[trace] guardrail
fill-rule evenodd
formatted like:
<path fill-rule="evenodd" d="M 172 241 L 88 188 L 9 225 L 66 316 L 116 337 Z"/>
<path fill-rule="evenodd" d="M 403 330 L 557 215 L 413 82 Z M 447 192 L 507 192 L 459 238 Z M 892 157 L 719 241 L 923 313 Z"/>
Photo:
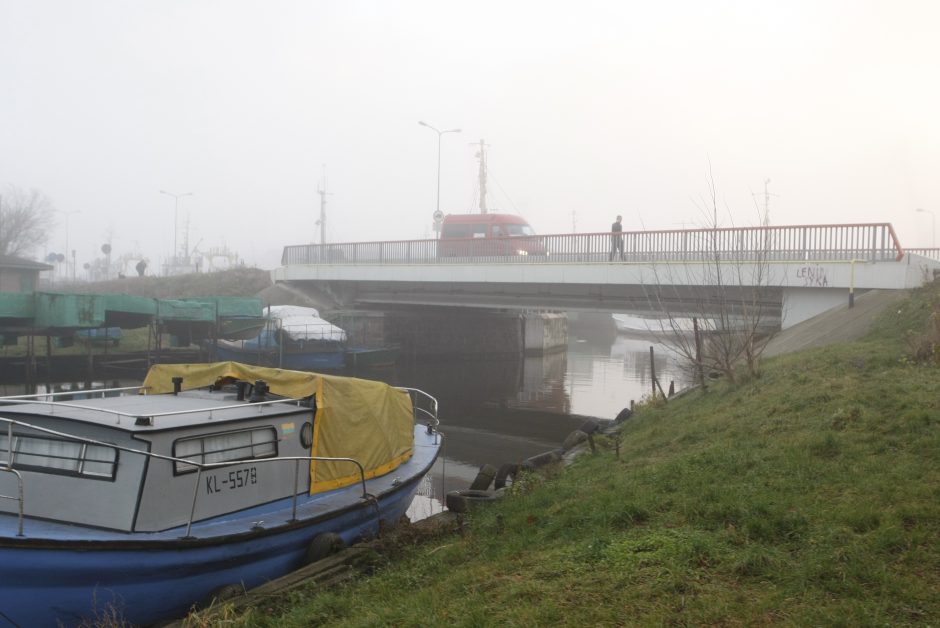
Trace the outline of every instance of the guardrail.
<path fill-rule="evenodd" d="M 554 235 L 342 243 L 285 246 L 282 256 L 282 265 L 301 264 L 378 264 L 507 263 L 594 263 L 614 261 L 641 263 L 653 262 L 858 260 L 875 261 L 899 261 L 905 254 L 890 223 L 772 226 L 764 227 L 639 231 L 616 234 L 608 232 Z M 616 243 L 622 239 L 622 256 Z"/>
<path fill-rule="evenodd" d="M 909 248 L 905 249 L 905 253 L 914 254 L 929 258 L 930 259 L 940 261 L 940 248 L 930 247 L 925 248 Z"/>

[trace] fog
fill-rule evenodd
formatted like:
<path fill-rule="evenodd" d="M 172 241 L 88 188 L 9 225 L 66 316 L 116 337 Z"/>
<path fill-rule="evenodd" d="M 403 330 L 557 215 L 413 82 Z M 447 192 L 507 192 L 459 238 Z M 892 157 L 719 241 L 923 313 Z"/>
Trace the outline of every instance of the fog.
<path fill-rule="evenodd" d="M 276 267 L 283 245 L 319 241 L 319 188 L 326 176 L 328 241 L 429 238 L 436 201 L 438 136 L 417 122 L 461 130 L 441 137 L 440 205 L 443 212 L 472 212 L 477 202 L 476 142 L 487 141 L 491 209 L 523 215 L 539 233 L 603 232 L 620 213 L 626 230 L 702 225 L 701 198 L 707 193 L 709 169 L 718 188 L 722 225 L 758 225 L 768 178 L 770 224 L 892 222 L 904 246 L 931 246 L 932 212 L 940 212 L 940 4 L 930 1 L 706 2 L 454 2 L 244 1 L 3 0 L 0 11 L 0 187 L 39 188 L 58 208 L 57 225 L 37 257 L 64 249 L 66 219 L 79 266 L 110 240 L 116 256 L 132 252 L 147 256 L 154 272 L 178 240 L 200 250 L 228 246 L 253 266 Z M 174 238 L 174 199 L 159 190 L 183 194 Z"/>

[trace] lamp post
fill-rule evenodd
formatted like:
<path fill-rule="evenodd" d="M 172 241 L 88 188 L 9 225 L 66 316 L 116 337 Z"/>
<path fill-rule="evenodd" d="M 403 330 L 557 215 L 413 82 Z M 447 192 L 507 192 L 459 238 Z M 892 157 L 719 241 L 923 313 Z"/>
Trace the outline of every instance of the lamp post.
<path fill-rule="evenodd" d="M 54 210 L 65 216 L 65 246 L 66 268 L 66 280 L 68 277 L 68 259 L 70 255 L 72 259 L 72 280 L 75 281 L 75 253 L 69 251 L 69 215 L 74 214 L 81 213 L 81 210 Z"/>
<path fill-rule="evenodd" d="M 914 211 L 921 213 L 930 213 L 932 220 L 932 233 L 931 244 L 932 248 L 936 248 L 936 226 L 935 215 L 934 211 L 922 208 L 918 208 Z"/>
<path fill-rule="evenodd" d="M 419 121 L 418 124 L 428 128 L 437 133 L 438 137 L 438 148 L 437 171 L 437 194 L 436 211 L 440 212 L 440 183 L 441 161 L 441 138 L 444 133 L 457 133 L 461 132 L 461 128 L 453 129 L 439 130 L 435 127 L 423 121 Z"/>
<path fill-rule="evenodd" d="M 193 196 L 192 192 L 177 194 L 171 193 L 161 189 L 159 193 L 173 197 L 175 202 L 174 211 L 174 231 L 173 254 L 173 263 L 176 264 L 178 253 L 177 243 L 178 231 L 178 216 L 179 198 L 187 196 Z"/>

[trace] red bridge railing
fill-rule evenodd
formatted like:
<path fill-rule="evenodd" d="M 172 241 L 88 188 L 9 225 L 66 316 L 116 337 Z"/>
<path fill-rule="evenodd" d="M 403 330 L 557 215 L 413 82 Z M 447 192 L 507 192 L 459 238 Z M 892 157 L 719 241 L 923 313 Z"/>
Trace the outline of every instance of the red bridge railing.
<path fill-rule="evenodd" d="M 904 257 L 904 252 L 890 223 L 811 225 L 622 232 L 623 261 L 634 263 L 677 262 L 819 261 L 830 260 L 898 261 Z M 413 240 L 295 245 L 284 247 L 281 265 L 304 264 L 372 264 L 527 263 L 597 263 L 621 260 L 619 249 L 611 256 L 615 235 L 609 232 L 492 238 Z"/>

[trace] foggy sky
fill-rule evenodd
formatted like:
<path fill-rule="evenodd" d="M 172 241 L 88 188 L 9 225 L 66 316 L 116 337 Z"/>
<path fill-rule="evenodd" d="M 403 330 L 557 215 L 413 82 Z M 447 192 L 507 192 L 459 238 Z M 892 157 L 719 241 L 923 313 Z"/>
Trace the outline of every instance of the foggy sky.
<path fill-rule="evenodd" d="M 914 208 L 940 211 L 940 4 L 932 1 L 682 2 L 539 1 L 425 2 L 122 0 L 0 0 L 0 185 L 39 189 L 69 218 L 69 238 L 81 266 L 109 239 L 117 255 L 135 251 L 149 258 L 153 271 L 173 249 L 174 204 L 158 190 L 194 194 L 181 200 L 179 239 L 205 250 L 225 244 L 262 269 L 278 266 L 282 246 L 318 241 L 319 185 L 326 168 L 329 241 L 428 238 L 436 199 L 437 135 L 417 122 L 464 131 L 442 136 L 441 207 L 446 212 L 471 212 L 477 201 L 475 143 L 484 138 L 489 146 L 491 208 L 523 215 L 539 233 L 606 231 L 619 212 L 626 230 L 700 225 L 709 168 L 718 188 L 724 225 L 758 225 L 765 180 L 769 178 L 771 224 L 892 222 L 904 246 L 931 246 L 931 216 Z M 38 256 L 65 249 L 65 215 L 59 212 L 57 227 Z"/>

